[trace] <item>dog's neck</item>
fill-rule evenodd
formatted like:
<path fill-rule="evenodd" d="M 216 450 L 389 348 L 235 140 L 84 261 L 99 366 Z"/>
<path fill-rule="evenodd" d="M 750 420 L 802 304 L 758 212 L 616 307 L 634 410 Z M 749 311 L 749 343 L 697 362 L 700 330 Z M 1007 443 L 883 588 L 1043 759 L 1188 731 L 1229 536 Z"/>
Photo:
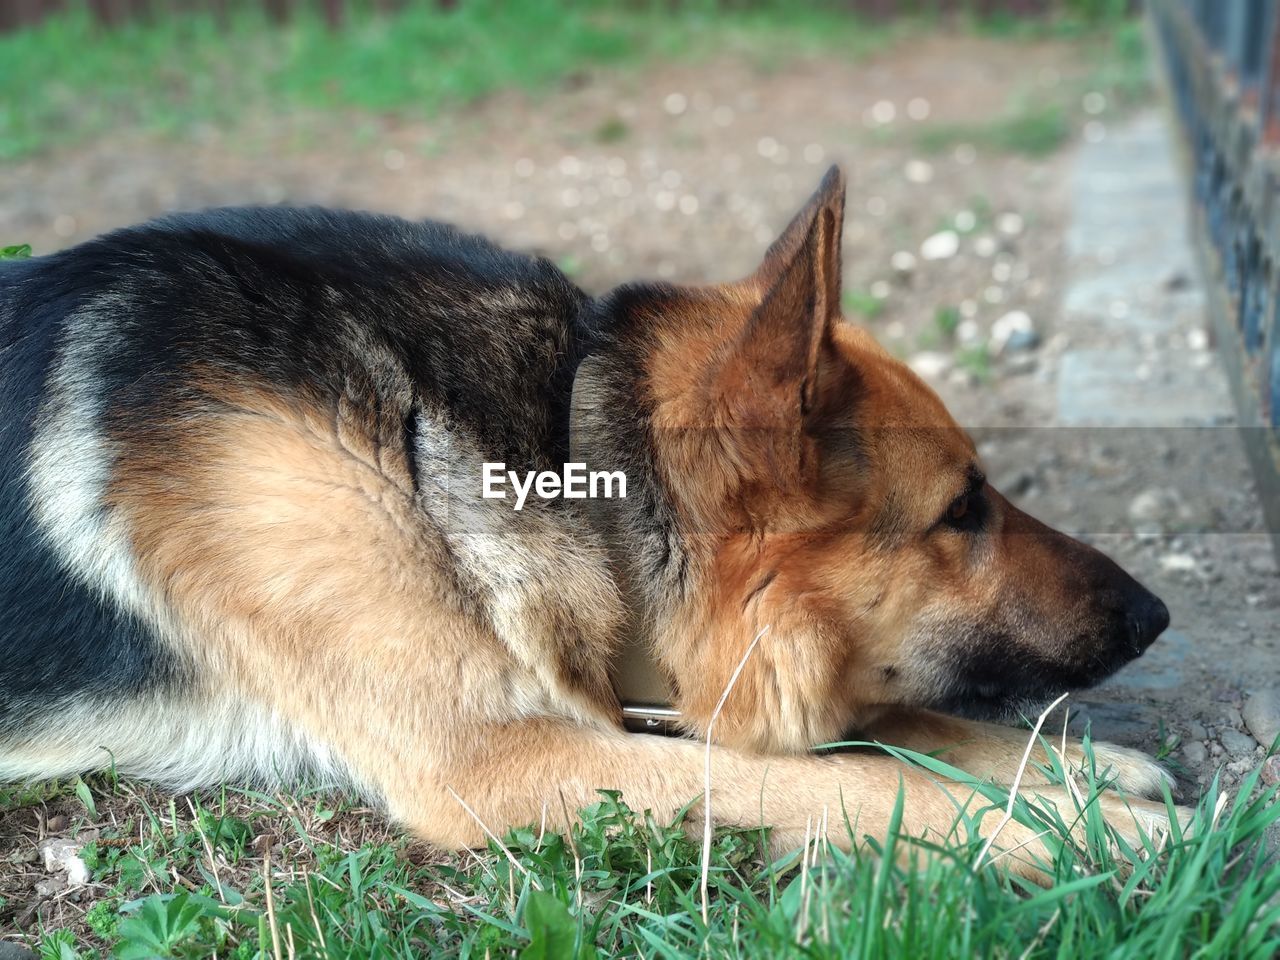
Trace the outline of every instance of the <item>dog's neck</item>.
<path fill-rule="evenodd" d="M 605 545 L 628 612 L 628 625 L 620 639 L 611 669 L 615 689 L 622 707 L 624 721 L 630 729 L 650 732 L 678 725 L 680 716 L 675 704 L 677 693 L 657 656 L 654 639 L 661 626 L 655 622 L 658 610 L 670 610 L 672 605 L 656 593 L 672 590 L 680 580 L 684 548 L 667 504 L 661 502 L 661 491 L 656 487 L 644 437 L 628 436 L 623 424 L 633 422 L 632 411 L 621 407 L 630 391 L 619 391 L 607 360 L 594 354 L 581 360 L 575 373 L 569 409 L 569 460 L 587 464 L 588 469 L 622 469 L 627 478 L 627 498 L 621 501 L 588 501 L 587 514 Z"/>

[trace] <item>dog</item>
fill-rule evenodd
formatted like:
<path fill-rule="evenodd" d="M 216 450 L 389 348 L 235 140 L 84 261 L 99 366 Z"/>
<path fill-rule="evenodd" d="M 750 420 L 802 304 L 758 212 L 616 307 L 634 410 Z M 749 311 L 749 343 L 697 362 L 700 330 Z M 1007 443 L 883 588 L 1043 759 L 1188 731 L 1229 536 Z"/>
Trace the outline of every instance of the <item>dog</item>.
<path fill-rule="evenodd" d="M 6 545 L 0 565 L 0 780 L 59 777 L 107 767 L 182 790 L 225 781 L 293 783 L 303 778 L 358 790 L 417 836 L 450 849 L 483 845 L 486 831 L 565 816 L 614 787 L 635 807 L 670 817 L 704 793 L 704 748 L 711 758 L 713 820 L 738 827 L 768 825 L 776 849 L 799 847 L 811 815 L 827 810 L 835 844 L 887 832 L 901 790 L 904 834 L 946 836 L 958 814 L 948 783 L 880 752 L 814 753 L 813 747 L 852 736 L 936 755 L 973 775 L 1007 783 L 1018 778 L 1026 732 L 953 714 L 1000 711 L 1100 680 L 1147 649 L 1170 621 L 1165 604 L 1099 552 L 1029 518 L 987 484 L 972 443 L 921 379 L 840 315 L 844 179 L 834 167 L 749 278 L 711 287 L 634 282 L 592 299 L 546 260 L 508 252 L 447 225 L 320 209 L 248 208 L 170 216 L 43 257 L 0 264 L 0 508 Z M 1115 823 L 1157 825 L 1165 771 L 1138 751 L 1098 744 L 1095 755 L 1130 801 L 1108 794 L 1103 813 Z M 514 504 L 497 463 L 525 488 L 576 461 L 625 478 L 625 497 L 573 496 L 570 476 Z M 1067 802 L 1031 765 L 1022 785 Z M 1036 836 L 1015 822 L 999 838 L 1014 850 Z"/>

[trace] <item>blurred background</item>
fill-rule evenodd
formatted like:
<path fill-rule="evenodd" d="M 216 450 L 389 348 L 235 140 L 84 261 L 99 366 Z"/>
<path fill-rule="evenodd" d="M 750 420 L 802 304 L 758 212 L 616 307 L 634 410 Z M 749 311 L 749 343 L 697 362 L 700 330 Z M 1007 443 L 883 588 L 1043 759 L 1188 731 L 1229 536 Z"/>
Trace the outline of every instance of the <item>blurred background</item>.
<path fill-rule="evenodd" d="M 844 311 L 930 381 L 976 436 L 993 482 L 1032 513 L 1097 542 L 1166 598 L 1175 626 L 1149 654 L 1077 703 L 1077 725 L 1091 719 L 1106 738 L 1172 752 L 1194 783 L 1220 763 L 1236 778 L 1262 757 L 1250 705 L 1280 680 L 1280 593 L 1264 509 L 1278 504 L 1248 465 L 1272 438 L 1269 357 L 1276 356 L 1268 247 L 1268 127 L 1275 3 L 1091 0 L 932 2 L 649 2 L 333 0 L 0 0 L 0 246 L 30 244 L 38 255 L 170 210 L 243 203 L 323 204 L 450 220 L 512 247 L 546 254 L 592 293 L 636 277 L 715 283 L 745 274 L 834 161 L 848 173 Z"/>

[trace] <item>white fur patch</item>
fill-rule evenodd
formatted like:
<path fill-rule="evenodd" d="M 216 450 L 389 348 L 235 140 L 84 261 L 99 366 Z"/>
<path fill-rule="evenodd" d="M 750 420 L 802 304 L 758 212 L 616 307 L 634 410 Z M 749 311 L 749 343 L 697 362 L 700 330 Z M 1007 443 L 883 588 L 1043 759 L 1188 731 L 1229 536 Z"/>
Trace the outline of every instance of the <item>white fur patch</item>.
<path fill-rule="evenodd" d="M 67 776 L 91 770 L 114 769 L 121 774 L 151 780 L 174 789 L 185 790 L 226 781 L 267 785 L 308 781 L 327 786 L 357 786 L 351 773 L 335 754 L 272 711 L 233 697 L 196 698 L 179 693 L 108 702 L 86 702 L 62 707 L 24 739 L 6 744 L 0 752 L 0 782 Z"/>
<path fill-rule="evenodd" d="M 349 783 L 351 777 L 326 745 L 314 740 L 267 708 L 234 697 L 202 693 L 198 676 L 195 690 L 160 691 L 131 698 L 50 703 L 49 711 L 21 739 L 0 745 L 0 780 L 57 777 L 115 765 L 119 771 L 184 789 L 231 779 L 272 783 L 319 777 L 324 782 Z M 189 659 L 174 638 L 181 636 L 182 624 L 140 576 L 124 520 L 109 510 L 105 497 L 116 455 L 100 426 L 103 403 L 95 365 L 114 332 L 112 321 L 125 308 L 108 300 L 68 320 L 63 350 L 52 371 L 48 396 L 39 414 L 27 477 L 37 526 L 70 575 L 94 590 L 104 604 L 114 604 L 140 618 L 180 660 Z"/>
<path fill-rule="evenodd" d="M 100 320 L 97 310 L 69 317 L 63 349 L 50 376 L 49 394 L 41 410 L 30 454 L 28 477 L 32 506 L 38 525 L 66 569 L 104 598 L 117 603 L 158 629 L 167 618 L 139 577 L 123 523 L 108 512 L 104 499 L 115 455 L 99 426 L 102 412 L 101 384 L 97 382 L 96 364 L 114 327 Z M 108 301 L 101 306 L 101 310 L 125 309 Z"/>

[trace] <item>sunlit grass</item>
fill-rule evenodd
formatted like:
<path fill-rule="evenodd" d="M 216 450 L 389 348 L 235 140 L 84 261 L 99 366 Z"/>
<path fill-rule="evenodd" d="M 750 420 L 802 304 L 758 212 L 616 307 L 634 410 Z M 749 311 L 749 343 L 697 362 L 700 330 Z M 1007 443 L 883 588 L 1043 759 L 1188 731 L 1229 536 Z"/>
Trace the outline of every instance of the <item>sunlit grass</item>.
<path fill-rule="evenodd" d="M 972 123 L 923 126 L 916 138 L 917 144 L 926 151 L 937 152 L 962 143 L 989 149 L 1038 156 L 1050 155 L 1065 144 L 1085 118 L 1081 100 L 1088 94 L 1101 98 L 1102 110 L 1111 115 L 1122 112 L 1150 95 L 1150 81 L 1141 22 L 1120 20 L 1102 39 L 1102 43 L 1093 50 L 1088 70 L 1077 81 L 1013 92 L 1006 110 L 988 120 Z"/>
<path fill-rule="evenodd" d="M 895 751 L 899 759 L 956 782 L 957 831 L 927 842 L 896 835 L 864 839 L 854 854 L 826 846 L 770 863 L 761 830 L 719 830 L 710 842 L 709 917 L 703 922 L 699 892 L 702 845 L 683 824 L 656 821 L 607 791 L 567 836 L 532 825 L 510 832 L 480 855 L 441 856 L 407 842 L 366 810 L 321 794 L 269 795 L 228 790 L 164 801 L 124 783 L 97 782 L 98 804 L 130 814 L 83 851 L 94 877 L 77 931 L 46 929 L 40 943 L 45 957 L 343 957 L 498 956 L 539 957 L 913 957 L 1272 957 L 1280 947 L 1280 865 L 1268 857 L 1264 835 L 1280 821 L 1275 788 L 1263 789 L 1255 772 L 1229 797 L 1213 783 L 1187 826 L 1133 848 L 1101 820 L 1096 802 L 1106 771 L 1076 771 L 1079 799 L 1069 810 L 1022 800 L 1012 806 L 1014 818 L 1045 833 L 1051 852 L 1042 861 L 1047 887 L 1010 877 L 991 856 L 979 862 L 980 841 L 964 842 L 961 826 L 1007 804 L 1003 789 L 974 782 L 935 758 Z M 858 836 L 855 822 L 836 827 Z"/>
<path fill-rule="evenodd" d="M 367 5 L 349 3 L 350 17 L 340 30 L 329 30 L 313 5 L 298 4 L 291 20 L 281 27 L 266 20 L 260 4 L 233 4 L 225 23 L 206 10 L 171 13 L 102 31 L 81 6 L 32 28 L 0 36 L 0 160 L 97 133 L 124 124 L 162 131 L 183 130 L 205 122 L 229 125 L 252 111 L 295 118 L 299 112 L 342 109 L 424 118 L 504 89 L 540 91 L 585 70 L 622 67 L 655 57 L 682 58 L 738 52 L 764 67 L 822 49 L 853 58 L 888 41 L 896 32 L 890 25 L 871 27 L 842 10 L 822 5 L 755 4 L 747 8 L 696 2 L 676 4 L 614 4 L 560 0 L 469 0 L 446 12 L 433 3 L 407 3 L 396 13 L 380 14 Z"/>

